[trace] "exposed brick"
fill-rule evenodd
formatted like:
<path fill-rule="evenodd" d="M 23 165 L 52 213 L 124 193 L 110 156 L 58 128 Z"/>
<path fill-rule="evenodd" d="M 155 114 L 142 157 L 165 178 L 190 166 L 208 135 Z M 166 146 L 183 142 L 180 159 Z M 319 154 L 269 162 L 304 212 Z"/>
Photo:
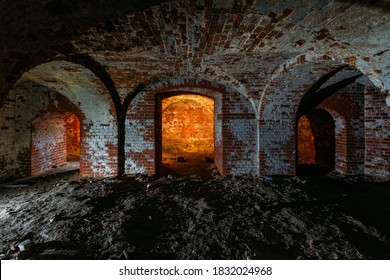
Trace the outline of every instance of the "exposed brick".
<path fill-rule="evenodd" d="M 100 177 L 116 175 L 124 164 L 126 173 L 155 173 L 159 150 L 156 132 L 158 107 L 155 97 L 182 93 L 200 94 L 212 97 L 215 103 L 215 163 L 223 174 L 295 174 L 296 164 L 297 113 L 304 96 L 328 74 L 347 64 L 357 68 L 326 79 L 319 86 L 318 91 L 349 77 L 348 72 L 364 74 L 358 81 L 336 92 L 316 108 L 330 112 L 335 122 L 336 142 L 335 160 L 336 170 L 344 174 L 362 174 L 389 177 L 389 132 L 390 80 L 388 35 L 385 31 L 390 29 L 390 16 L 387 8 L 377 1 L 368 6 L 360 1 L 282 1 L 183 1 L 124 1 L 117 3 L 96 4 L 92 12 L 86 1 L 78 1 L 78 11 L 60 18 L 53 10 L 40 8 L 42 4 L 26 7 L 23 18 L 19 14 L 16 4 L 11 2 L 4 6 L 4 17 L 0 20 L 2 44 L 0 51 L 0 177 L 27 172 L 31 167 L 31 156 L 39 151 L 30 143 L 44 143 L 32 132 L 44 129 L 32 121 L 47 114 L 57 114 L 60 107 L 76 114 L 80 119 L 80 146 L 81 174 L 85 176 Z M 58 139 L 55 128 L 46 140 Z M 50 121 L 43 121 L 49 127 Z"/>
<path fill-rule="evenodd" d="M 159 160 L 155 158 L 161 156 L 161 139 L 156 141 L 156 129 L 161 117 L 161 112 L 155 114 L 159 107 L 159 103 L 166 96 L 189 93 L 193 94 L 195 93 L 204 95 L 213 98 L 215 103 L 215 162 L 221 173 L 227 175 L 257 174 L 256 145 L 256 130 L 255 113 L 252 106 L 249 102 L 243 95 L 236 92 L 221 92 L 217 84 L 213 85 L 207 81 L 197 80 L 183 80 L 179 79 L 169 81 L 161 86 L 154 87 L 151 91 L 140 93 L 130 104 L 126 122 L 126 172 L 131 174 L 152 172 L 153 174 L 157 172 L 156 167 Z M 143 107 L 143 103 L 149 104 L 149 107 Z"/>

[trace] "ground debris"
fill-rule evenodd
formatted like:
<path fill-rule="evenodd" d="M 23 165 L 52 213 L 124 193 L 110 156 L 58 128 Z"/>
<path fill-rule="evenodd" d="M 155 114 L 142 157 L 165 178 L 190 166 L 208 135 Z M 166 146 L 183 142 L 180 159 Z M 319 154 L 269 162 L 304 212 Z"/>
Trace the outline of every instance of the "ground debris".
<path fill-rule="evenodd" d="M 68 174 L 38 180 L 27 189 L 13 188 L 1 190 L 0 195 L 0 253 L 0 259 L 390 259 L 390 245 L 389 208 L 390 190 L 385 184 L 361 177 L 347 179 L 330 177 L 317 180 L 311 178 L 267 176 L 262 178 L 238 177 L 201 179 L 193 177 L 167 177 L 159 178 L 141 175 L 100 180 L 86 180 Z"/>

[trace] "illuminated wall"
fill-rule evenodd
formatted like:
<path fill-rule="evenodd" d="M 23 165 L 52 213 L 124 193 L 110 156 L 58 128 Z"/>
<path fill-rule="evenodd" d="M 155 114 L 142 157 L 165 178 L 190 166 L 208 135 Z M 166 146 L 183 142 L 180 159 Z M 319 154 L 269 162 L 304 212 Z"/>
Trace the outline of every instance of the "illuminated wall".
<path fill-rule="evenodd" d="M 162 154 L 163 162 L 167 159 L 176 159 L 183 156 L 186 160 L 195 161 L 204 161 L 208 158 L 213 158 L 214 154 L 214 100 L 210 98 L 199 95 L 193 95 L 185 94 L 167 98 L 162 101 Z"/>
<path fill-rule="evenodd" d="M 31 168 L 31 175 L 37 175 L 45 171 L 64 165 L 67 161 L 66 140 L 65 115 L 60 113 L 52 113 L 35 119 L 32 123 Z"/>
<path fill-rule="evenodd" d="M 314 164 L 316 163 L 315 156 L 316 156 L 315 151 L 314 138 L 312 130 L 310 124 L 310 120 L 305 116 L 304 116 L 299 119 L 298 126 L 298 164 Z"/>
<path fill-rule="evenodd" d="M 67 161 L 79 161 L 80 159 L 80 122 L 76 115 L 72 114 L 71 114 L 65 119 L 66 133 L 67 157 Z"/>

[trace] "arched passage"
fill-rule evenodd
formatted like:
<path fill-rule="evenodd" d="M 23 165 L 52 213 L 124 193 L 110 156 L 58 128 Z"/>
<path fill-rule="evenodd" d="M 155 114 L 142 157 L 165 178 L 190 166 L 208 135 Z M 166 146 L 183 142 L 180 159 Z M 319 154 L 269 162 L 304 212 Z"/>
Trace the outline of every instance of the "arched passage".
<path fill-rule="evenodd" d="M 78 64 L 66 61 L 57 60 L 39 65 L 23 74 L 21 81 L 29 81 L 35 84 L 30 87 L 30 92 L 35 91 L 39 94 L 52 96 L 57 94 L 66 99 L 83 114 L 83 120 L 80 119 L 81 125 L 81 137 L 80 156 L 80 171 L 81 175 L 91 177 L 104 177 L 117 175 L 118 169 L 118 128 L 116 114 L 116 110 L 110 94 L 105 86 L 97 76 L 87 68 Z M 54 100 L 50 106 L 56 107 L 58 102 Z"/>
<path fill-rule="evenodd" d="M 172 96 L 160 96 L 157 103 L 157 131 L 156 135 L 157 159 L 157 173 L 164 174 L 171 173 L 175 175 L 183 175 L 196 174 L 204 176 L 211 176 L 210 172 L 214 162 L 214 124 L 215 120 L 214 115 L 214 99 L 202 95 L 186 94 L 181 94 Z"/>
<path fill-rule="evenodd" d="M 327 74 L 341 66 L 340 62 L 326 61 L 314 61 L 296 65 L 284 72 L 279 73 L 266 89 L 262 96 L 259 115 L 259 147 L 260 175 L 296 175 L 296 162 L 297 158 L 296 151 L 296 138 L 297 114 L 302 99 L 309 88 Z M 304 115 L 308 111 L 304 111 L 300 116 Z"/>
<path fill-rule="evenodd" d="M 335 171 L 344 174 L 364 174 L 365 140 L 367 133 L 367 126 L 365 126 L 365 116 L 371 109 L 366 107 L 368 95 L 363 94 L 364 89 L 370 82 L 360 71 L 343 63 L 324 59 L 316 61 L 302 61 L 298 64 L 279 73 L 269 85 L 263 95 L 260 106 L 259 143 L 260 173 L 266 175 L 295 175 L 297 163 L 297 130 L 298 120 L 309 112 L 315 109 L 324 109 L 331 114 L 335 122 L 336 147 L 335 164 Z"/>
<path fill-rule="evenodd" d="M 335 123 L 331 114 L 324 110 L 320 109 L 316 109 L 309 112 L 303 116 L 298 120 L 297 133 L 297 148 L 298 160 L 297 173 L 299 174 L 306 171 L 313 171 L 313 168 L 307 168 L 310 167 L 315 167 L 316 171 L 327 173 L 335 169 L 335 155 L 336 151 L 335 136 Z"/>
<path fill-rule="evenodd" d="M 164 97 L 185 94 L 192 94 L 205 96 L 214 100 L 214 163 L 222 175 L 240 175 L 247 174 L 258 175 L 257 154 L 257 142 L 256 119 L 254 108 L 248 99 L 235 89 L 202 79 L 188 79 L 182 78 L 169 80 L 149 86 L 137 94 L 130 103 L 126 119 L 126 162 L 125 169 L 127 174 L 141 173 L 156 174 L 159 166 L 158 162 L 161 157 L 158 146 L 159 142 L 157 134 L 159 117 L 156 110 L 159 98 Z"/>
<path fill-rule="evenodd" d="M 30 175 L 35 176 L 49 170 L 67 165 L 70 162 L 79 162 L 80 158 L 80 122 L 77 116 L 70 112 L 49 112 L 36 118 L 32 121 L 31 138 L 31 166 Z"/>
<path fill-rule="evenodd" d="M 67 98 L 59 93 L 44 86 L 30 81 L 20 81 L 11 91 L 9 96 L 14 100 L 12 105 L 3 109 L 10 120 L 10 124 L 11 129 L 6 141 L 3 142 L 10 152 L 9 156 L 14 161 L 13 172 L 21 176 L 37 175 L 53 167 L 57 167 L 65 164 L 69 161 L 83 162 L 81 155 L 85 142 L 83 141 L 85 137 L 85 115 L 76 105 Z M 75 169 L 79 168 L 77 163 L 72 167 Z"/>

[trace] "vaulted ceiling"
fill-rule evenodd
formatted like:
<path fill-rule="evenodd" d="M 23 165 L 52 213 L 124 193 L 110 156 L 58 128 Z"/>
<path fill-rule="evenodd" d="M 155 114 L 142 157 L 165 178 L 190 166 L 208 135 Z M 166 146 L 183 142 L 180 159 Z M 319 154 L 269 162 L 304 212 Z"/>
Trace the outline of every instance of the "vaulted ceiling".
<path fill-rule="evenodd" d="M 2 0 L 0 4 L 0 96 L 5 97 L 10 87 L 28 70 L 44 62 L 58 59 L 69 60 L 99 69 L 108 75 L 122 100 L 133 90 L 143 84 L 147 84 L 173 77 L 200 77 L 231 85 L 246 93 L 250 99 L 259 99 L 275 77 L 296 63 L 308 62 L 309 71 L 332 71 L 347 64 L 358 70 L 344 71 L 349 78 L 363 72 L 376 86 L 386 90 L 390 89 L 390 1 L 297 0 L 293 1 L 259 0 L 233 0 L 127 1 L 102 0 L 98 1 L 76 0 Z"/>

